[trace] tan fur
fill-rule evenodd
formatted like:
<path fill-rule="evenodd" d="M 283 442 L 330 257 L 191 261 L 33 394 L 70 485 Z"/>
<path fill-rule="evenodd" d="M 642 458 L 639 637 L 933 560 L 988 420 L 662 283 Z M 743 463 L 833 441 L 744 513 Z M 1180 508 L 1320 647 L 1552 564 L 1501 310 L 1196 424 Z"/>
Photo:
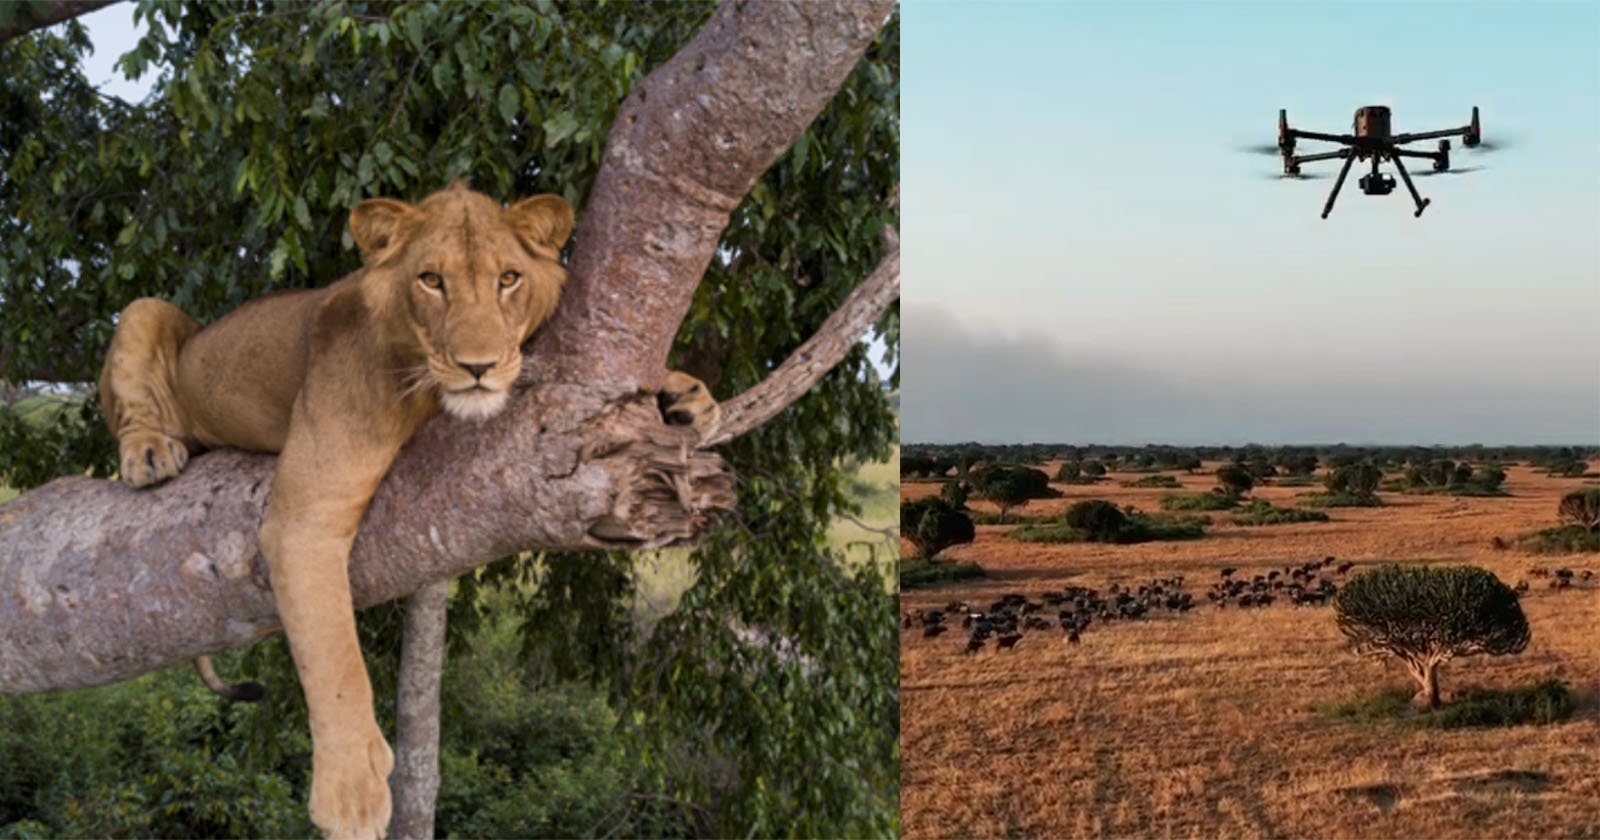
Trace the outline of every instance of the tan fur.
<path fill-rule="evenodd" d="M 508 208 L 457 183 L 415 205 L 389 199 L 366 200 L 350 214 L 349 229 L 364 257 L 365 267 L 325 288 L 278 293 L 246 304 L 204 329 L 172 305 L 153 299 L 136 300 L 123 311 L 100 378 L 101 405 L 120 446 L 122 479 L 138 487 L 176 476 L 192 453 L 217 445 L 281 453 L 260 537 L 281 618 L 308 703 L 313 740 L 312 819 L 333 837 L 373 838 L 382 835 L 391 814 L 387 780 L 393 756 L 374 719 L 370 686 L 357 640 L 347 573 L 349 551 L 361 517 L 397 452 L 420 424 L 441 410 L 470 423 L 499 412 L 521 367 L 520 346 L 553 311 L 566 276 L 558 252 L 572 230 L 573 215 L 565 201 L 551 194 L 529 198 Z M 705 436 L 717 421 L 717 406 L 697 379 L 669 373 L 660 403 L 669 422 L 692 424 Z M 510 270 L 521 275 L 514 286 L 501 288 L 501 277 Z M 428 288 L 422 276 L 437 276 L 443 288 Z"/>

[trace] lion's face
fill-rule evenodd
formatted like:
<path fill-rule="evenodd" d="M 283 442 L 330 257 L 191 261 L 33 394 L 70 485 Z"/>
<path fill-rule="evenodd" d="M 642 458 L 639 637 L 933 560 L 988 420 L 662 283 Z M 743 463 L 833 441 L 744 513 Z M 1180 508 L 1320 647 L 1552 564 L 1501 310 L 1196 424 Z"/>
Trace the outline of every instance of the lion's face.
<path fill-rule="evenodd" d="M 553 311 L 566 274 L 559 261 L 559 249 L 571 232 L 573 216 L 570 206 L 557 195 L 540 195 L 506 208 L 484 195 L 456 186 L 432 195 L 415 206 L 388 199 L 372 199 L 357 206 L 349 219 L 352 233 L 369 266 L 363 283 L 369 301 L 389 327 L 390 339 L 409 346 L 419 363 L 402 372 L 406 389 L 436 388 L 443 410 L 458 418 L 481 419 L 497 414 L 506 405 L 509 389 L 520 371 L 521 345 Z"/>

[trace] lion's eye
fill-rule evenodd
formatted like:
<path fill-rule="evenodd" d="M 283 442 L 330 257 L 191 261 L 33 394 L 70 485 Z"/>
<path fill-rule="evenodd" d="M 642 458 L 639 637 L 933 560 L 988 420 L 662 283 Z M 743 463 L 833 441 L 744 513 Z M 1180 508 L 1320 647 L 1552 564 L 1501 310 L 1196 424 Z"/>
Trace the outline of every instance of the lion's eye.
<path fill-rule="evenodd" d="M 522 275 L 518 272 L 513 270 L 508 270 L 501 275 L 499 279 L 499 286 L 503 289 L 509 289 L 515 287 L 520 281 Z"/>
<path fill-rule="evenodd" d="M 433 290 L 437 290 L 442 288 L 444 282 L 442 277 L 436 273 L 430 272 L 423 272 L 418 278 L 420 283 L 426 288 Z"/>

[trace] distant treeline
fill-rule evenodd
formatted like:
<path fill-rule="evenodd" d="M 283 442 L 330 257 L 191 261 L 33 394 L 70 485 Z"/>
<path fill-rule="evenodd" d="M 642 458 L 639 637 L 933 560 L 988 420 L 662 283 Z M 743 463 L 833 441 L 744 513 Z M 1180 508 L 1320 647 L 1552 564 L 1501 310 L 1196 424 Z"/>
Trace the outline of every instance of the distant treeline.
<path fill-rule="evenodd" d="M 901 456 L 901 476 L 931 478 L 965 474 L 974 463 L 1036 464 L 1054 460 L 1070 464 L 1099 464 L 1113 470 L 1126 471 L 1198 470 L 1202 461 L 1250 464 L 1258 476 L 1270 465 L 1272 475 L 1309 476 L 1320 468 L 1328 470 L 1365 462 L 1389 470 L 1438 464 L 1445 461 L 1506 466 L 1524 464 L 1558 475 L 1577 477 L 1586 474 L 1586 461 L 1600 459 L 1600 445 L 1548 446 L 1489 446 L 1476 444 L 1457 446 L 1366 446 L 1342 444 L 1290 446 L 1182 446 L 1160 445 L 1124 446 L 1056 444 L 903 444 Z"/>

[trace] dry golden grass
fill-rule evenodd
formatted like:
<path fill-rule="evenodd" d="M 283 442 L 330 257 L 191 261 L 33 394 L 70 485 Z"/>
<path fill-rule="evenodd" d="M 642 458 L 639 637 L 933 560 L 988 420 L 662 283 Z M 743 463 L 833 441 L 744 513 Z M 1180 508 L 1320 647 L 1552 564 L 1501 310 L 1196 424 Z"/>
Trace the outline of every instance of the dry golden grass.
<path fill-rule="evenodd" d="M 1075 648 L 1053 633 L 1028 633 L 1015 650 L 963 655 L 964 633 L 929 640 L 913 630 L 902 635 L 902 829 L 907 837 L 1600 837 L 1600 644 L 1600 589 L 1553 591 L 1534 578 L 1523 602 L 1534 636 L 1521 656 L 1456 660 L 1443 669 L 1443 688 L 1521 685 L 1552 677 L 1567 680 L 1578 694 L 1579 710 L 1561 725 L 1443 731 L 1333 721 L 1316 710 L 1326 703 L 1367 697 L 1408 679 L 1397 665 L 1360 658 L 1349 651 L 1328 608 L 1214 609 L 1208 602 L 1186 615 L 1092 626 Z M 1554 523 L 1557 498 L 1578 483 L 1511 468 L 1506 499 L 1384 495 L 1386 508 L 1329 510 L 1332 522 L 1253 527 L 1232 526 L 1221 512 L 1204 540 L 1124 546 L 1020 543 L 1002 537 L 1005 527 L 980 526 L 977 542 L 946 552 L 953 559 L 978 561 L 995 577 L 907 592 L 905 609 L 936 607 L 958 597 L 986 603 L 1008 592 L 1036 593 L 1070 584 L 1098 587 L 1180 574 L 1199 598 L 1225 565 L 1239 566 L 1243 575 L 1331 555 L 1365 564 L 1379 559 L 1480 564 L 1512 584 L 1536 566 L 1600 569 L 1600 556 L 1544 557 L 1491 549 L 1490 542 Z M 1020 513 L 1055 512 L 1083 498 L 1104 498 L 1154 511 L 1166 490 L 1122 488 L 1119 475 L 1097 486 L 1060 486 L 1067 498 L 1031 503 Z M 1314 488 L 1265 488 L 1254 494 L 1283 506 Z M 905 484 L 903 499 L 938 492 L 937 484 Z M 1187 492 L 1211 487 L 1212 475 L 1183 477 Z"/>

